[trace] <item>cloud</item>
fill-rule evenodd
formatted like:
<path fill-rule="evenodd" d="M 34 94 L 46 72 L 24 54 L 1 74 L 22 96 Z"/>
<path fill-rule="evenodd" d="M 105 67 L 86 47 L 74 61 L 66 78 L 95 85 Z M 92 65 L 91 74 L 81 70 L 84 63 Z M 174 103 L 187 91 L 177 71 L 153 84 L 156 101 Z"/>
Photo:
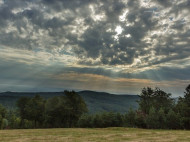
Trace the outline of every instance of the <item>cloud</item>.
<path fill-rule="evenodd" d="M 54 70 L 44 71 L 48 74 L 55 74 L 68 73 L 72 72 L 82 74 L 102 75 L 108 77 L 132 78 L 141 79 L 147 79 L 156 81 L 179 80 L 189 80 L 188 76 L 190 52 L 190 29 L 189 25 L 190 21 L 189 11 L 190 1 L 186 0 L 176 1 L 178 0 L 170 0 L 166 1 L 162 0 L 153 1 L 149 0 L 128 0 L 130 1 L 120 0 L 116 1 L 112 0 L 93 0 L 95 1 L 83 0 L 69 1 L 65 0 L 61 1 L 57 0 L 31 0 L 29 1 L 15 0 L 0 1 L 0 46 L 1 64 L 4 69 L 9 68 L 12 62 L 19 65 L 14 68 L 26 71 L 30 70 L 28 66 L 39 68 L 54 68 Z M 12 77 L 19 75 L 19 70 L 16 75 L 10 71 L 5 74 Z M 39 69 L 35 71 L 43 74 Z"/>
<path fill-rule="evenodd" d="M 189 36 L 189 28 L 186 23 L 190 22 L 189 17 L 186 13 L 189 1 L 181 1 L 180 3 L 175 1 L 165 1 L 161 0 L 153 2 L 154 1 L 116 1 L 82 1 L 77 1 L 73 2 L 65 1 L 40 0 L 28 1 L 21 4 L 21 1 L 13 1 L 6 0 L 0 9 L 2 23 L 6 21 L 8 26 L 1 29 L 1 37 L 0 44 L 14 48 L 19 48 L 33 50 L 41 49 L 50 51 L 55 50 L 59 50 L 60 54 L 64 54 L 65 52 L 59 49 L 64 50 L 68 48 L 72 48 L 74 54 L 80 58 L 79 64 L 85 64 L 93 60 L 92 64 L 107 65 L 130 65 L 134 63 L 136 59 L 140 59 L 142 64 L 143 63 L 147 62 L 147 58 L 154 58 L 154 55 L 163 55 L 159 61 L 155 58 L 155 62 L 149 64 L 160 64 L 166 60 L 164 56 L 177 54 L 179 49 L 183 48 L 184 49 L 188 48 L 189 43 L 186 39 L 183 45 L 176 45 L 175 39 L 171 38 L 172 37 L 178 38 L 179 41 Z M 119 25 L 122 29 L 121 33 L 118 36 L 115 30 Z M 180 11 L 180 17 L 173 15 L 176 11 Z M 121 21 L 119 17 L 126 12 L 124 19 Z M 180 54 L 181 58 L 185 58 L 187 56 Z M 172 60 L 178 58 L 175 55 Z M 176 7 L 177 4 L 178 10 Z"/>

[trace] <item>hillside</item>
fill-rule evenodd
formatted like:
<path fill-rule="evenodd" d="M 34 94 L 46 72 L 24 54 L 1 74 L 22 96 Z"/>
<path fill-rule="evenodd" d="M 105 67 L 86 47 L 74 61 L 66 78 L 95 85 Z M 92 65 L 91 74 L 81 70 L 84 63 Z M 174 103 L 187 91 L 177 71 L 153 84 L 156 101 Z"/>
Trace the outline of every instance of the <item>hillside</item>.
<path fill-rule="evenodd" d="M 119 112 L 123 113 L 127 111 L 130 107 L 134 109 L 137 109 L 138 107 L 138 105 L 136 101 L 140 98 L 136 95 L 116 95 L 102 92 L 84 91 L 79 92 L 79 93 L 84 99 L 87 104 L 90 111 L 91 112 L 109 111 Z"/>
<path fill-rule="evenodd" d="M 101 92 L 87 91 L 81 91 L 77 93 L 82 96 L 86 103 L 88 107 L 90 113 L 100 112 L 105 111 L 110 111 L 119 112 L 123 113 L 127 111 L 130 107 L 134 109 L 137 109 L 138 105 L 136 101 L 140 98 L 136 95 L 118 95 Z M 4 93 L 0 93 L 0 103 L 8 108 L 14 109 L 15 108 L 15 104 L 19 97 L 25 96 L 32 97 L 37 94 L 38 94 L 44 98 L 46 99 L 51 97 L 56 96 L 63 95 L 63 92 L 35 92 L 37 93 L 29 92 L 2 92 Z"/>

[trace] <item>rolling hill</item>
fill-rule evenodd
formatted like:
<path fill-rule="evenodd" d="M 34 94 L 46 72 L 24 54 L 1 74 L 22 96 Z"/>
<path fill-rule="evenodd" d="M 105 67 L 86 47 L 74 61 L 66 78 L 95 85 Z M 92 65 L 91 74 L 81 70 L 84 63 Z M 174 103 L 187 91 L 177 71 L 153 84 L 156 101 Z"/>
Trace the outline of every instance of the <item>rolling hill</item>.
<path fill-rule="evenodd" d="M 130 107 L 131 108 L 136 109 L 138 108 L 138 103 L 136 102 L 139 98 L 138 95 L 117 95 L 103 92 L 87 91 L 81 91 L 77 93 L 82 96 L 88 107 L 90 113 L 94 113 L 98 112 L 109 111 L 124 113 L 128 111 Z M 59 96 L 65 94 L 62 92 L 18 92 L 2 92 L 4 93 L 0 93 L 0 104 L 4 105 L 6 107 L 11 109 L 15 109 L 16 107 L 16 102 L 18 99 L 19 98 L 23 96 L 33 97 L 34 95 L 38 94 L 44 98 L 46 99 L 55 96 Z"/>

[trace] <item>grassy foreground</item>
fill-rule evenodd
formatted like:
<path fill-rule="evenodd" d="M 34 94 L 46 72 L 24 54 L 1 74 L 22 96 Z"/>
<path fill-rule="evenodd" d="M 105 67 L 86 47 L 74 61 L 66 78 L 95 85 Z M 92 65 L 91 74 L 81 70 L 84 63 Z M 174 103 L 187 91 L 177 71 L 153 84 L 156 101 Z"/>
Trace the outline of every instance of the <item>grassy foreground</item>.
<path fill-rule="evenodd" d="M 148 141 L 157 142 L 155 141 L 164 142 L 182 142 L 184 141 L 189 142 L 190 140 L 190 131 L 178 130 L 149 130 L 145 129 L 127 128 L 109 128 L 91 129 L 71 128 L 65 128 L 61 129 L 29 129 L 23 130 L 25 129 L 15 130 L 1 130 L 0 133 L 0 142 L 74 142 L 92 142 L 97 141 L 95 142 L 103 141 L 107 142 L 114 141 L 114 142 L 127 141 L 141 142 Z"/>

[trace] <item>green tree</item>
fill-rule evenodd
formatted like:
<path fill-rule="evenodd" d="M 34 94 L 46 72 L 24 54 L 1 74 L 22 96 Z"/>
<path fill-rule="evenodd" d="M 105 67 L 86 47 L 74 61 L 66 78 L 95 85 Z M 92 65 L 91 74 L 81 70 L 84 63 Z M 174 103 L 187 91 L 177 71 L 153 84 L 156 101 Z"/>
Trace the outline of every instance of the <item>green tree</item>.
<path fill-rule="evenodd" d="M 182 127 L 186 129 L 190 129 L 190 83 L 186 88 L 184 93 L 185 93 L 184 97 L 180 97 L 178 100 L 178 102 L 175 109 L 176 109 L 176 111 L 180 114 L 181 118 L 181 123 Z"/>
<path fill-rule="evenodd" d="M 167 128 L 172 129 L 179 129 L 180 127 L 180 116 L 177 112 L 176 114 L 171 108 L 166 116 L 167 120 Z"/>
<path fill-rule="evenodd" d="M 47 101 L 45 107 L 45 120 L 47 127 L 68 127 L 67 120 L 67 115 L 68 111 L 66 109 L 66 101 L 64 96 L 55 96 L 57 97 L 49 98 Z"/>
<path fill-rule="evenodd" d="M 146 128 L 146 120 L 145 122 L 146 115 L 141 111 L 136 111 L 135 118 L 135 126 L 142 128 Z"/>
<path fill-rule="evenodd" d="M 0 103 L 0 127 L 1 129 L 4 128 L 5 124 L 4 126 L 5 122 L 5 117 L 7 113 L 7 111 Z"/>
<path fill-rule="evenodd" d="M 146 114 L 148 114 L 150 109 L 150 108 L 154 107 L 155 111 L 157 111 L 158 112 L 160 108 L 163 108 L 165 113 L 167 113 L 171 107 L 172 109 L 174 105 L 174 101 L 171 97 L 171 94 L 165 92 L 158 88 L 155 88 L 154 90 L 149 87 L 145 88 L 143 88 L 141 93 L 140 96 L 140 100 L 138 101 L 139 105 L 139 110 Z"/>
<path fill-rule="evenodd" d="M 87 107 L 82 97 L 75 92 L 74 91 L 68 92 L 70 91 L 65 91 L 63 95 L 61 96 L 54 97 L 47 100 L 47 102 L 45 106 L 45 117 L 46 123 L 48 126 L 49 127 L 72 127 L 76 126 L 79 119 L 82 115 L 83 114 L 87 112 Z"/>
<path fill-rule="evenodd" d="M 169 93 L 167 93 L 162 90 L 158 88 L 157 87 L 154 91 L 152 105 L 155 109 L 156 111 L 160 111 L 159 110 L 161 107 L 166 113 L 172 108 L 173 110 L 174 104 L 174 100 L 175 99 L 171 98 L 171 94 Z"/>
<path fill-rule="evenodd" d="M 3 107 L 0 103 L 0 116 L 1 114 L 2 118 L 5 118 L 7 111 L 5 107 Z"/>
<path fill-rule="evenodd" d="M 148 114 L 150 109 L 152 106 L 153 97 L 154 91 L 152 88 L 148 87 L 147 88 L 143 88 L 141 93 L 139 97 L 140 97 L 140 100 L 138 101 L 139 105 L 139 109 L 146 114 Z"/>
<path fill-rule="evenodd" d="M 34 127 L 37 127 L 37 123 L 41 127 L 44 120 L 45 108 L 45 100 L 41 97 L 39 96 L 41 95 L 37 95 L 32 98 L 26 97 L 20 97 L 22 98 L 18 99 L 17 104 L 18 109 L 20 117 L 21 117 L 21 126 L 24 126 L 24 119 L 31 120 L 29 121 L 34 121 Z"/>
<path fill-rule="evenodd" d="M 100 114 L 95 114 L 93 118 L 92 123 L 93 127 L 98 128 L 103 128 L 104 126 L 104 121 L 101 116 Z"/>
<path fill-rule="evenodd" d="M 159 125 L 158 123 L 159 127 L 158 128 L 162 129 L 167 128 L 167 124 L 165 123 L 167 123 L 166 119 L 166 115 L 164 109 L 163 108 L 159 108 L 161 109 L 159 110 L 157 116 L 158 114 L 158 121 Z"/>
<path fill-rule="evenodd" d="M 39 96 L 41 95 L 36 95 L 31 99 L 30 100 L 25 107 L 26 113 L 27 114 L 26 117 L 27 115 L 26 119 L 29 120 L 34 121 L 34 124 L 36 128 L 37 126 L 37 122 L 39 126 L 42 126 L 45 116 L 45 100 L 41 97 Z"/>
<path fill-rule="evenodd" d="M 93 126 L 92 122 L 93 120 L 93 115 L 87 114 L 83 114 L 78 121 L 78 126 L 84 128 L 92 128 Z"/>
<path fill-rule="evenodd" d="M 16 118 L 17 118 L 16 113 L 16 111 L 10 110 L 9 109 L 7 116 L 7 117 L 9 124 L 9 128 L 13 128 L 11 129 L 16 128 L 20 128 L 18 127 L 19 125 L 19 123 L 17 127 L 15 124 Z"/>
<path fill-rule="evenodd" d="M 119 113 L 109 112 L 101 112 L 103 113 L 99 113 L 92 115 L 94 114 L 86 114 L 81 116 L 78 122 L 78 126 L 81 127 L 94 127 L 98 128 L 113 127 L 119 127 L 123 126 L 123 115 Z"/>
<path fill-rule="evenodd" d="M 32 98 L 26 97 L 21 97 L 17 100 L 16 105 L 18 109 L 18 112 L 21 119 L 20 127 L 22 127 L 24 122 L 25 121 L 23 120 L 28 118 L 28 113 L 26 109 L 26 107 L 31 99 Z"/>
<path fill-rule="evenodd" d="M 190 83 L 186 88 L 184 94 L 185 92 L 184 99 L 185 103 L 189 106 L 187 107 L 190 107 Z M 190 116 L 190 115 L 189 114 L 189 116 Z"/>
<path fill-rule="evenodd" d="M 65 97 L 67 116 L 66 116 L 68 121 L 69 127 L 74 127 L 77 123 L 77 122 L 82 115 L 82 114 L 87 112 L 88 111 L 87 106 L 82 97 L 74 91 L 64 91 Z"/>
<path fill-rule="evenodd" d="M 8 120 L 4 118 L 2 120 L 1 129 L 4 129 L 8 127 Z"/>
<path fill-rule="evenodd" d="M 128 112 L 128 113 L 125 114 L 125 125 L 129 127 L 135 127 L 135 118 L 136 114 L 134 110 L 133 111 L 131 107 Z"/>
<path fill-rule="evenodd" d="M 154 107 L 151 107 L 149 111 L 149 113 L 146 118 L 146 122 L 147 128 L 154 129 L 159 128 L 159 119 L 156 111 Z"/>
<path fill-rule="evenodd" d="M 115 124 L 114 126 L 117 127 L 122 127 L 124 124 L 124 115 L 123 115 L 119 113 L 116 114 L 116 117 L 115 121 L 116 119 Z"/>

